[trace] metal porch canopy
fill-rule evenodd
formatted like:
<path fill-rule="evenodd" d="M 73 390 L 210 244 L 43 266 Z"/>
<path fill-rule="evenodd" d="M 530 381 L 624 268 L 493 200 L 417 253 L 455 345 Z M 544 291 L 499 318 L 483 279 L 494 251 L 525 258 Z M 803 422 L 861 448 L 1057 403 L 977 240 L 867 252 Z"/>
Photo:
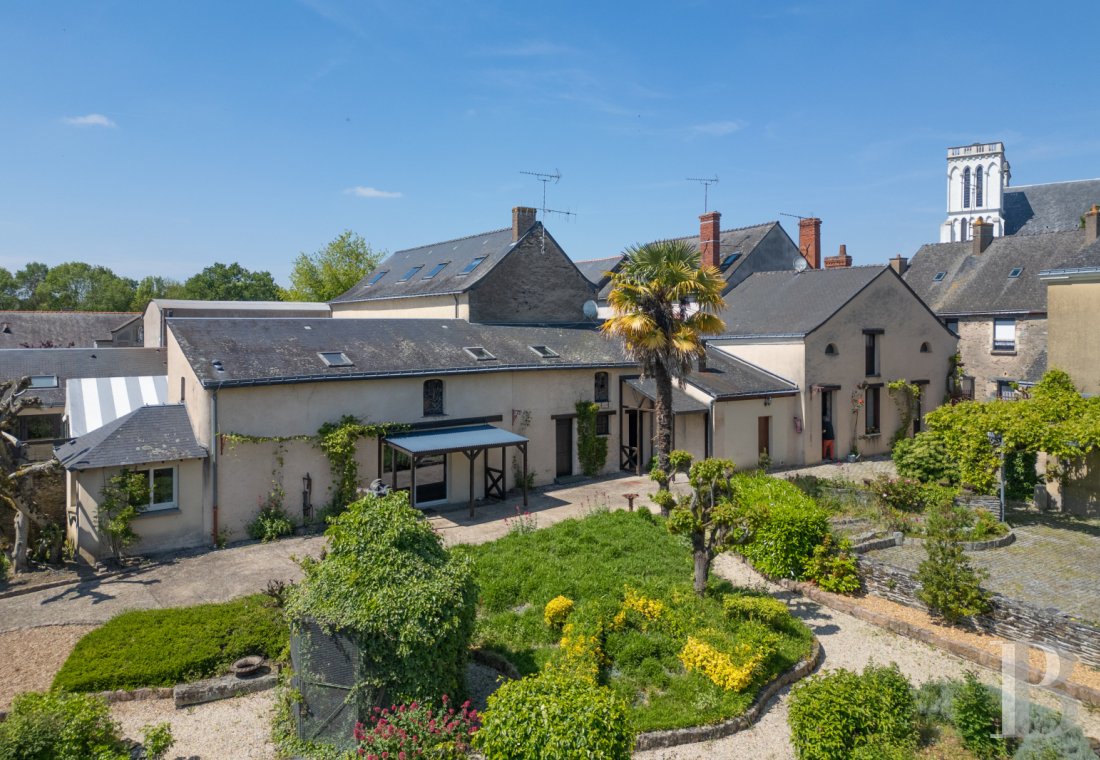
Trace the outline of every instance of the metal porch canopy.
<path fill-rule="evenodd" d="M 424 456 L 462 452 L 469 460 L 469 516 L 474 517 L 474 464 L 478 455 L 494 448 L 501 448 L 501 465 L 499 469 L 490 467 L 486 452 L 485 477 L 485 495 L 503 499 L 505 494 L 506 446 L 516 446 L 521 451 L 523 458 L 523 505 L 528 506 L 527 479 L 528 466 L 527 447 L 529 440 L 525 437 L 491 425 L 484 424 L 471 426 L 438 430 L 411 432 L 383 438 L 381 444 L 407 454 L 411 460 L 411 494 L 416 494 L 416 467 L 419 459 Z M 378 454 L 381 459 L 381 445 Z M 381 474 L 381 461 L 378 468 Z"/>

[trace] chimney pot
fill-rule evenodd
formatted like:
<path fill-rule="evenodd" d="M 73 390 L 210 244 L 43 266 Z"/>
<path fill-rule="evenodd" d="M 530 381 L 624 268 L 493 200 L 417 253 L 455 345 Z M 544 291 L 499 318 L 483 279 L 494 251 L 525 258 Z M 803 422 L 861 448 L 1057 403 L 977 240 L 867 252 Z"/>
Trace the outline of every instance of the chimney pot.
<path fill-rule="evenodd" d="M 721 257 L 720 234 L 720 212 L 715 211 L 700 215 L 700 235 L 699 244 L 701 265 L 719 268 Z"/>
<path fill-rule="evenodd" d="M 1100 206 L 1094 204 L 1084 217 L 1085 239 L 1086 245 L 1094 242 L 1100 239 Z"/>
<path fill-rule="evenodd" d="M 535 223 L 537 210 L 529 207 L 514 207 L 512 210 L 512 238 L 513 242 L 518 241 Z"/>
<path fill-rule="evenodd" d="M 983 218 L 979 216 L 972 224 L 972 250 L 974 255 L 978 255 L 984 252 L 993 240 L 993 224 L 985 222 Z"/>
<path fill-rule="evenodd" d="M 847 268 L 852 266 L 852 258 L 846 254 L 846 244 L 840 244 L 838 255 L 825 258 L 825 269 Z"/>
<path fill-rule="evenodd" d="M 908 268 L 908 259 L 899 254 L 890 260 L 890 265 L 899 276 L 901 276 L 905 274 Z"/>
<path fill-rule="evenodd" d="M 820 236 L 821 218 L 810 217 L 799 219 L 799 249 L 811 268 L 819 269 L 822 265 L 821 256 Z"/>

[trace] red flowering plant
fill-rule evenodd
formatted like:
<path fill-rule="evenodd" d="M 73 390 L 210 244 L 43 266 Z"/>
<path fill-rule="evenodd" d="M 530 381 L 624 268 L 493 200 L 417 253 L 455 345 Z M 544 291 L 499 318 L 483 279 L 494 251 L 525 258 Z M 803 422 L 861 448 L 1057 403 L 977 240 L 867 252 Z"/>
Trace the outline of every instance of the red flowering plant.
<path fill-rule="evenodd" d="M 411 760 L 415 758 L 430 758 L 442 760 L 453 760 L 467 757 L 471 749 L 470 739 L 479 729 L 480 719 L 476 710 L 470 708 L 470 702 L 466 701 L 459 708 L 452 707 L 448 697 L 443 695 L 441 708 L 435 710 L 430 704 L 414 702 L 389 708 L 375 708 L 367 724 L 358 723 L 354 731 L 357 756 L 368 760 Z"/>

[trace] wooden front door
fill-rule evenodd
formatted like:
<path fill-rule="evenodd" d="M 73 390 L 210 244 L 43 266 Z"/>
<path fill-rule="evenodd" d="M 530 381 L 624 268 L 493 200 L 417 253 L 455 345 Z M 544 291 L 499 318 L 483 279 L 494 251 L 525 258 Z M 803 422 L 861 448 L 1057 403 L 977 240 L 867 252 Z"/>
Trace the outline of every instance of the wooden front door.
<path fill-rule="evenodd" d="M 770 426 L 771 416 L 760 416 L 758 419 L 758 454 L 771 454 L 770 437 Z"/>
<path fill-rule="evenodd" d="M 556 424 L 556 476 L 569 476 L 573 474 L 573 454 L 572 433 L 573 419 L 557 419 Z"/>

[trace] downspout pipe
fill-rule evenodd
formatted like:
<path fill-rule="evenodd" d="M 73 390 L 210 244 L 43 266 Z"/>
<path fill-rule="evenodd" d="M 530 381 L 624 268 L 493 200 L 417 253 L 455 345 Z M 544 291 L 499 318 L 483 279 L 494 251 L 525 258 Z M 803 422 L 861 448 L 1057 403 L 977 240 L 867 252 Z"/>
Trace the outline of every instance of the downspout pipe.
<path fill-rule="evenodd" d="M 211 474 L 212 496 L 212 544 L 217 547 L 219 530 L 218 511 L 218 467 L 219 447 L 218 418 L 218 390 L 214 389 L 211 400 Z"/>

